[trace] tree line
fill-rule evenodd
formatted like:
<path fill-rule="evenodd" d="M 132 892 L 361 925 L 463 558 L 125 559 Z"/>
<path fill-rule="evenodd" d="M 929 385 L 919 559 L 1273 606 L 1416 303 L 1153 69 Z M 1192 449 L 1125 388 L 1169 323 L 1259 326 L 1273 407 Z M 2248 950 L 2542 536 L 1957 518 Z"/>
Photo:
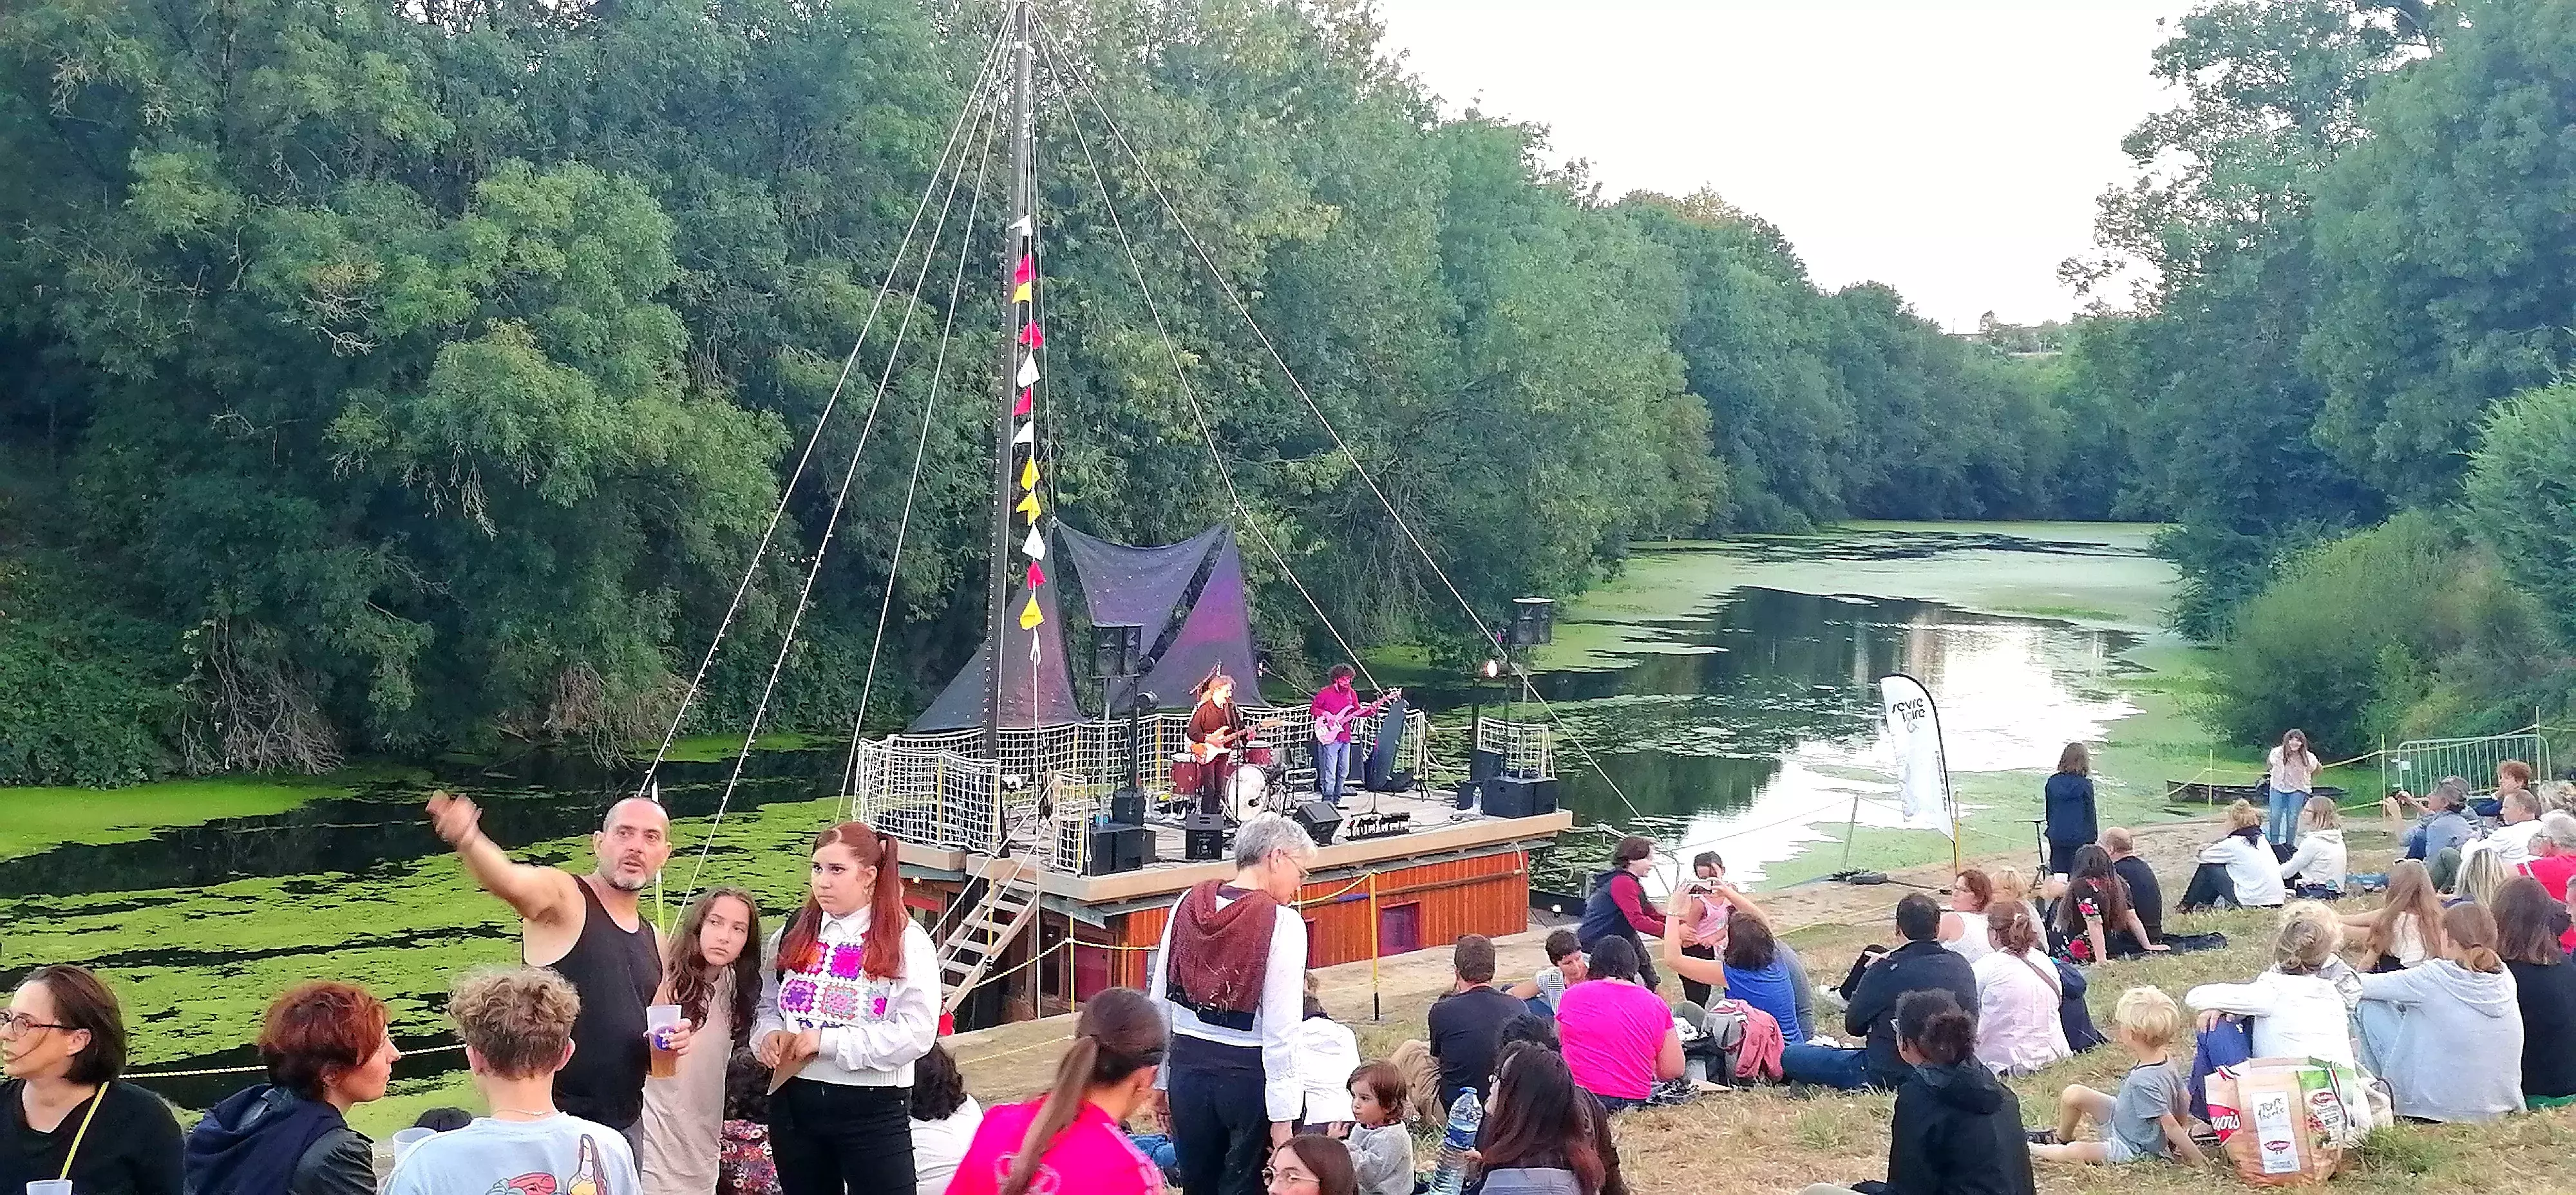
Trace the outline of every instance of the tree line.
<path fill-rule="evenodd" d="M 991 0 L 157 0 L 147 5 L 28 0 L 0 14 L 0 423 L 0 782 L 118 783 L 178 771 L 329 767 L 353 752 L 415 756 L 551 743 L 612 752 L 655 739 L 717 631 L 885 277 L 898 280 L 719 655 L 689 729 L 740 727 L 758 698 L 881 375 L 892 380 L 770 712 L 775 726 L 846 728 L 888 603 L 872 720 L 899 720 L 982 633 L 997 264 L 971 254 L 955 301 L 956 237 L 923 269 L 896 260 L 997 16 Z M 1260 542 L 1266 539 L 1351 641 L 1470 647 L 1464 618 L 1229 304 L 1238 291 L 1318 405 L 1476 606 L 1491 612 L 1519 593 L 1570 594 L 1614 570 L 1632 540 L 1741 530 L 1798 531 L 1841 517 L 2097 517 L 2112 512 L 2122 475 L 2099 458 L 2116 426 L 2058 364 L 1945 334 L 1883 285 L 1820 290 L 1777 229 L 1711 195 L 1605 197 L 1579 166 L 1549 166 L 1544 130 L 1471 113 L 1449 116 L 1392 61 L 1359 0 L 1107 0 L 1051 6 L 1037 190 L 1044 223 L 1049 499 L 1086 531 L 1158 543 L 1237 517 L 1265 637 L 1293 669 L 1340 651 Z M 885 334 L 900 318 L 956 333 L 943 367 L 934 336 Z M 1190 398 L 1203 404 L 1224 464 L 1207 453 Z"/>
<path fill-rule="evenodd" d="M 2504 732 L 2565 711 L 2576 688 L 2576 492 L 2576 388 L 2564 384 L 2576 342 L 2576 4 L 2561 0 L 2217 0 L 2183 18 L 2154 61 L 2183 102 L 2141 124 L 2124 144 L 2141 176 L 2102 198 L 2099 256 L 2068 263 L 2067 277 L 2096 290 L 2097 312 L 2069 330 L 2064 367 L 2078 392 L 2118 394 L 2132 460 L 2115 506 L 2170 514 L 2162 549 L 2184 573 L 2176 624 L 2219 643 L 2213 721 L 2252 743 L 2299 724 L 2330 752 L 2359 752 L 2386 738 Z"/>

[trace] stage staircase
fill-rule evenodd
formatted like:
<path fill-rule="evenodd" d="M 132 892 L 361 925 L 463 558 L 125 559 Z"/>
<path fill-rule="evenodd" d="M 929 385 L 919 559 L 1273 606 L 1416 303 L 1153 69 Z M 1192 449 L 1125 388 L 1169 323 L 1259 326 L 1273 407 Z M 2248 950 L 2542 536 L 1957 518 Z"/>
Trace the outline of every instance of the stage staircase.
<path fill-rule="evenodd" d="M 966 910 L 939 944 L 937 958 L 943 993 L 943 1012 L 955 1013 L 1027 926 L 1035 920 L 1040 899 L 1039 872 L 1035 864 L 1008 857 L 988 859 L 975 869 L 960 905 Z"/>

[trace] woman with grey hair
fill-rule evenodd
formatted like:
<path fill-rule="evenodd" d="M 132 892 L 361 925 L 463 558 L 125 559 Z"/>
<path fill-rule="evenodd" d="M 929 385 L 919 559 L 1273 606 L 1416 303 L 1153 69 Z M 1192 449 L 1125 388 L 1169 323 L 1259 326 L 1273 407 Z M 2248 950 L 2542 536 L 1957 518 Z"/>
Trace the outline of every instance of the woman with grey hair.
<path fill-rule="evenodd" d="M 1270 814 L 1246 822 L 1237 830 L 1232 879 L 1203 881 L 1183 893 L 1168 916 L 1147 991 L 1173 1029 L 1169 1056 L 1163 1070 L 1184 1188 L 1196 1195 L 1256 1195 L 1269 1151 L 1288 1138 L 1303 1109 L 1304 1091 L 1296 1061 L 1296 1032 L 1302 1020 L 1307 936 L 1297 903 L 1317 847 L 1302 825 Z"/>

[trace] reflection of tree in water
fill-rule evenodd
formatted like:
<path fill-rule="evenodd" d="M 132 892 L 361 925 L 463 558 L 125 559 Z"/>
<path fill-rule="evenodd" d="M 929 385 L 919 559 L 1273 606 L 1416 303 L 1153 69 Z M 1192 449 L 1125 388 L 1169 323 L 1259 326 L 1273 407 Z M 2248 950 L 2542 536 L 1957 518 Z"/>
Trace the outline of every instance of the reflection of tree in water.
<path fill-rule="evenodd" d="M 2027 700 L 2045 704 L 2097 680 L 2085 667 L 2126 645 L 2128 637 L 2047 620 L 1984 615 L 1921 601 L 1829 597 L 1764 588 L 1735 589 L 1704 616 L 1657 621 L 1667 642 L 1707 650 L 1647 653 L 1623 668 L 1548 674 L 1536 678 L 1570 736 L 1579 736 L 1617 780 L 1626 802 L 1571 748 L 1560 749 L 1561 800 L 1590 831 L 1567 836 L 1539 869 L 1542 882 L 1566 883 L 1602 864 L 1619 833 L 1638 832 L 1682 842 L 1695 820 L 1749 808 L 1780 775 L 1785 758 L 1819 745 L 1864 767 L 1878 719 L 1875 679 L 1896 671 L 1916 674 L 1935 684 L 1963 629 L 2006 628 L 2071 641 L 2036 652 L 2043 673 Z"/>

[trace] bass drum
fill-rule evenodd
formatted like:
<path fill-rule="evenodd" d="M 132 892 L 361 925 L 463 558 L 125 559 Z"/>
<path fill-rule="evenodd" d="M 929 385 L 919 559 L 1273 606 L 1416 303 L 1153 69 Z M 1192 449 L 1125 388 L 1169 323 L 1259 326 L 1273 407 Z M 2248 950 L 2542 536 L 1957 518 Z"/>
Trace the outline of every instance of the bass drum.
<path fill-rule="evenodd" d="M 1240 767 L 1233 773 L 1229 787 L 1228 814 L 1238 823 L 1247 821 L 1266 812 L 1270 812 L 1268 798 L 1270 786 L 1269 777 L 1263 769 L 1252 767 Z"/>

